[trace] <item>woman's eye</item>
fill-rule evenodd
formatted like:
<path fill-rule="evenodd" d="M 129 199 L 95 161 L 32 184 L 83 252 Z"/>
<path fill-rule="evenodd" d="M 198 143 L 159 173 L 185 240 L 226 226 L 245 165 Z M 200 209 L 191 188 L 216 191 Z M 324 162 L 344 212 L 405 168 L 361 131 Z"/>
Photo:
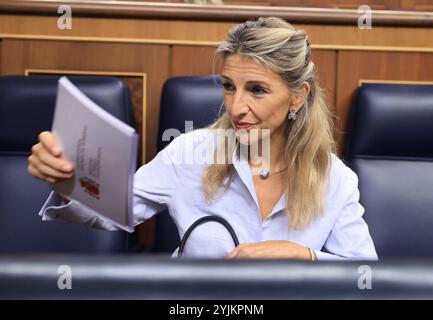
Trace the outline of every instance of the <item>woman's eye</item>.
<path fill-rule="evenodd" d="M 265 88 L 257 87 L 253 87 L 251 90 L 251 92 L 255 95 L 262 95 L 267 93 L 267 90 L 263 89 Z"/>
<path fill-rule="evenodd" d="M 231 84 L 227 83 L 223 83 L 223 87 L 225 91 L 231 91 L 233 90 L 233 86 Z"/>

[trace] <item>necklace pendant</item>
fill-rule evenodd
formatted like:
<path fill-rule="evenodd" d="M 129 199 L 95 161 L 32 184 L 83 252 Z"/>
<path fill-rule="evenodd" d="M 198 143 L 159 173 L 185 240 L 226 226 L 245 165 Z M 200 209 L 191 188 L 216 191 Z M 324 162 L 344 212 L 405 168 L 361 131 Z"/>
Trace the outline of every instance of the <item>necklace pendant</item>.
<path fill-rule="evenodd" d="M 262 179 L 266 179 L 269 175 L 269 171 L 267 169 L 263 169 L 260 173 L 260 175 Z"/>

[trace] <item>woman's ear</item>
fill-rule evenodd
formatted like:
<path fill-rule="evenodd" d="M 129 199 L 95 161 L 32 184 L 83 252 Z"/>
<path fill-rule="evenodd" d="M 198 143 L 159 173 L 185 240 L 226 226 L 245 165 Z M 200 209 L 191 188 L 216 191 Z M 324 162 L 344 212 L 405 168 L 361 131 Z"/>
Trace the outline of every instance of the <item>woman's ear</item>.
<path fill-rule="evenodd" d="M 305 102 L 310 92 L 310 85 L 308 82 L 304 81 L 301 86 L 301 94 L 294 94 L 292 98 L 292 103 L 290 109 L 290 111 L 294 111 L 296 114 L 305 104 Z"/>

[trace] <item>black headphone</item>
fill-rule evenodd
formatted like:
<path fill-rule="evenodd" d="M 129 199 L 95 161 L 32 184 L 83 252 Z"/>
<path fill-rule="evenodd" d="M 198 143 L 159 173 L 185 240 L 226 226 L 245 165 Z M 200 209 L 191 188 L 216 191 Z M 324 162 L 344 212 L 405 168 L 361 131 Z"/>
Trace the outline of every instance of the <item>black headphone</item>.
<path fill-rule="evenodd" d="M 201 224 L 212 221 L 217 222 L 221 224 L 227 229 L 231 236 L 233 240 L 235 247 L 239 246 L 239 241 L 237 237 L 235 232 L 231 226 L 225 219 L 220 216 L 219 216 L 213 215 L 215 216 L 205 216 L 195 221 L 188 229 L 185 233 L 181 241 L 179 248 L 177 257 L 179 258 L 182 257 L 186 242 L 188 239 L 191 233 L 195 228 Z"/>

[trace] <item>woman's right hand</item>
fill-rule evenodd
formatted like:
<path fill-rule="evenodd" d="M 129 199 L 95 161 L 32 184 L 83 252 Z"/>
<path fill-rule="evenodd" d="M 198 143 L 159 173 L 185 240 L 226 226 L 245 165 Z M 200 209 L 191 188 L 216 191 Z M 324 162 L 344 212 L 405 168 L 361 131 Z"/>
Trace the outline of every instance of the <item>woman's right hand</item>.
<path fill-rule="evenodd" d="M 45 131 L 39 134 L 39 143 L 35 144 L 31 149 L 32 153 L 28 158 L 28 172 L 35 177 L 51 183 L 70 178 L 74 175 L 74 169 L 72 163 L 62 158 L 62 150 L 59 142 L 51 132 Z"/>

